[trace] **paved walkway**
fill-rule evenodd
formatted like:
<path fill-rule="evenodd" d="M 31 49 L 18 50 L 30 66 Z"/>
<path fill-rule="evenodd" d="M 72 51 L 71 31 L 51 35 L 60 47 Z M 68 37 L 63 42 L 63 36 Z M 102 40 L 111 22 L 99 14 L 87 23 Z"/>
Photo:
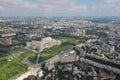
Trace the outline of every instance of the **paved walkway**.
<path fill-rule="evenodd" d="M 40 78 L 42 75 L 42 69 L 40 72 L 40 67 L 36 66 L 34 66 L 29 69 L 31 70 L 28 70 L 28 71 L 24 73 L 19 76 L 14 77 L 12 80 L 23 80 L 23 79 L 28 77 L 30 75 L 35 75 L 36 76 L 39 70 L 39 74 L 38 74 Z"/>

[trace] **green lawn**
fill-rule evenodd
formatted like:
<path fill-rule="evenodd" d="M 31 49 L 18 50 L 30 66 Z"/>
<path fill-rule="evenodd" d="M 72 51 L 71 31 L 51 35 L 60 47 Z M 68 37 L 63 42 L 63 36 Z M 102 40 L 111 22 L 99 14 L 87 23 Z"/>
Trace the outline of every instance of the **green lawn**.
<path fill-rule="evenodd" d="M 67 42 L 75 44 L 83 43 L 87 40 L 85 38 L 81 38 L 71 37 L 57 37 L 59 38 L 55 38 L 61 41 L 62 43 Z"/>
<path fill-rule="evenodd" d="M 9 56 L 9 58 L 4 59 L 0 60 L 0 80 L 7 80 L 12 77 L 25 71 L 28 69 L 27 65 L 23 64 L 22 62 L 17 59 L 12 57 L 13 56 Z"/>
<path fill-rule="evenodd" d="M 77 44 L 82 43 L 80 42 L 84 42 L 87 40 L 83 38 L 66 37 L 59 37 L 56 39 L 61 40 L 62 44 L 60 45 L 58 45 L 48 49 L 44 49 L 43 53 L 42 51 L 41 54 L 40 61 L 39 62 L 46 60 L 62 52 L 63 51 L 67 50 L 71 48 Z M 35 53 L 31 51 L 28 51 L 20 55 L 26 58 L 34 63 L 35 63 L 37 57 L 37 53 Z"/>
<path fill-rule="evenodd" d="M 24 64 L 19 60 L 15 58 L 14 59 L 11 55 L 11 58 L 7 59 L 8 58 L 3 59 L 0 59 L 0 80 L 7 80 L 12 77 L 16 75 L 21 73 L 22 72 L 26 71 L 28 68 L 28 66 Z M 81 38 L 67 37 L 59 37 L 58 39 L 62 41 L 62 44 L 60 45 L 58 45 L 48 49 L 45 49 L 41 54 L 40 60 L 39 62 L 46 60 L 62 52 L 63 51 L 67 50 L 71 48 L 77 44 L 83 42 L 87 41 L 86 40 Z M 22 48 L 17 49 L 13 50 L 13 52 L 17 53 L 29 60 L 35 63 L 37 55 L 35 54 L 38 54 L 28 50 L 26 52 L 26 49 Z M 22 53 L 23 52 L 25 53 Z"/>
<path fill-rule="evenodd" d="M 73 47 L 75 45 L 69 44 L 61 44 L 63 45 L 55 46 L 53 47 L 43 52 L 42 52 L 41 56 L 43 60 L 49 59 L 50 58 L 62 52 L 63 51 L 67 50 Z"/>
<path fill-rule="evenodd" d="M 30 58 L 34 57 L 35 55 L 36 57 L 36 53 L 35 53 L 31 51 L 28 51 L 20 55 L 27 59 Z"/>
<path fill-rule="evenodd" d="M 44 49 L 46 50 L 42 52 L 41 53 L 40 61 L 39 62 L 46 60 L 62 52 L 63 51 L 64 51 L 73 47 L 75 45 L 71 44 L 61 44 L 63 45 L 58 45 L 48 49 Z M 20 55 L 26 58 L 34 63 L 35 63 L 37 57 L 37 53 L 31 52 L 33 51 L 29 51 Z"/>
<path fill-rule="evenodd" d="M 24 48 L 17 48 L 19 49 L 15 49 L 12 51 L 18 54 L 22 54 L 21 53 L 27 50 Z"/>

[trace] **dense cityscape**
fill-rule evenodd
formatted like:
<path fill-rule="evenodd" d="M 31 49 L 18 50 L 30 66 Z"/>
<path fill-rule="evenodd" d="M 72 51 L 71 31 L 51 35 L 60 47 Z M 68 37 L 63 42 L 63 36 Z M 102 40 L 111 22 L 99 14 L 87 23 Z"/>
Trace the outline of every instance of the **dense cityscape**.
<path fill-rule="evenodd" d="M 1 75 L 0 76 L 0 80 L 9 80 L 7 79 L 14 80 L 119 80 L 120 78 L 120 18 L 118 17 L 36 17 L 1 17 L 0 20 L 0 71 Z"/>

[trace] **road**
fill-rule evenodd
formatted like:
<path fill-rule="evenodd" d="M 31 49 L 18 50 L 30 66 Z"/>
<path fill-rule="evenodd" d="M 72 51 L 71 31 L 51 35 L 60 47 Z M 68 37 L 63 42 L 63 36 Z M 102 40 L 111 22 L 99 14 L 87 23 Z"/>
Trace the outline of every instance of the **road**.
<path fill-rule="evenodd" d="M 42 62 L 36 65 L 37 64 L 35 64 L 23 57 L 21 55 L 14 52 L 11 54 L 11 55 L 16 58 L 23 62 L 23 63 L 28 65 L 29 66 L 29 70 L 25 72 L 20 75 L 17 75 L 11 78 L 10 80 L 22 80 L 30 75 L 37 75 L 38 70 L 39 72 L 39 76 L 42 76 L 42 70 L 40 69 L 43 62 L 44 64 L 45 61 Z M 21 52 L 21 54 L 27 52 L 28 50 Z"/>

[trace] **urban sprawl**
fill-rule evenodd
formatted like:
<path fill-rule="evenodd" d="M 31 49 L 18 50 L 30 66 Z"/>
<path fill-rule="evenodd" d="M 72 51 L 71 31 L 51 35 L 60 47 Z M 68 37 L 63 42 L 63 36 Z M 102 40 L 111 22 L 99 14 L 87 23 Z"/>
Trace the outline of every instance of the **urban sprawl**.
<path fill-rule="evenodd" d="M 120 80 L 120 17 L 0 17 L 0 80 Z"/>

